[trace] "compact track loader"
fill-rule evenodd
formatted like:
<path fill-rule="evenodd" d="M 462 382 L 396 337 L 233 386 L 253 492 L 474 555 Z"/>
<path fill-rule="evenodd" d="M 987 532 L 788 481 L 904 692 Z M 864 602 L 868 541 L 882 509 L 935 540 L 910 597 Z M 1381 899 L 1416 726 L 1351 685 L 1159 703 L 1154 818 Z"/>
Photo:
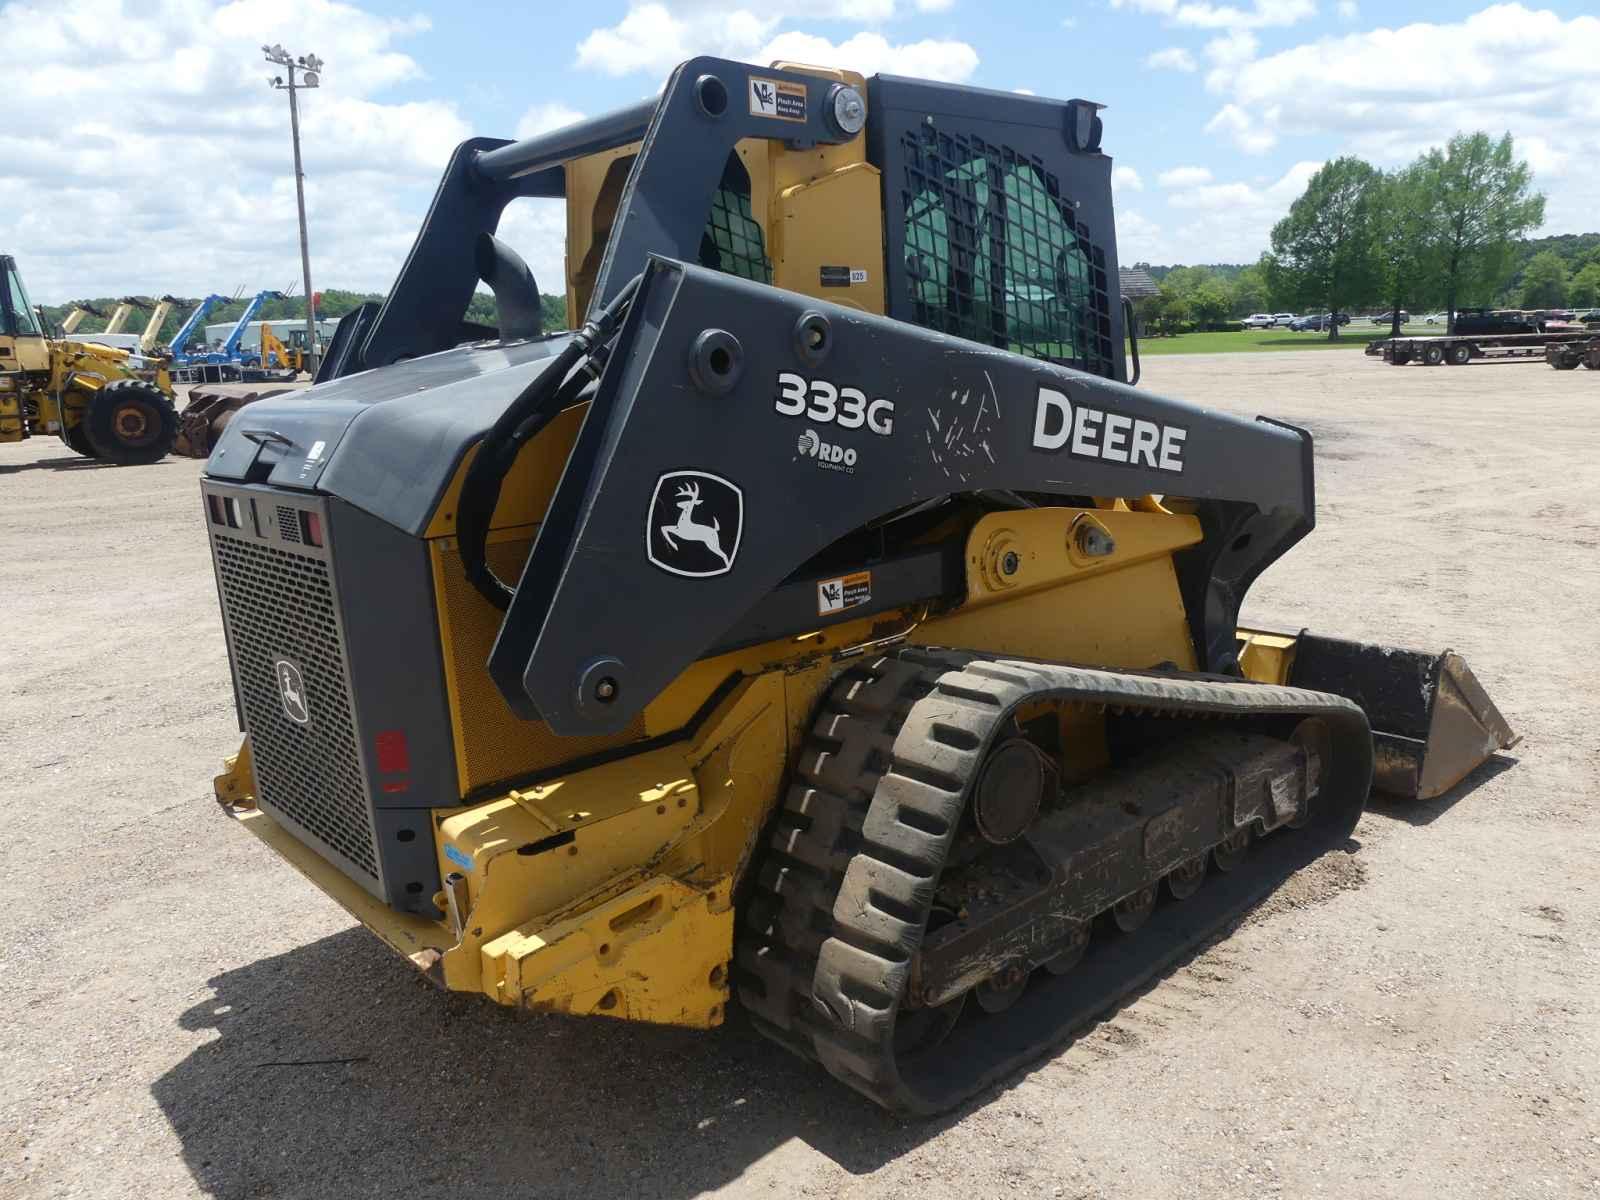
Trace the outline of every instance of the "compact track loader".
<path fill-rule="evenodd" d="M 25 291 L 13 257 L 0 254 L 0 444 L 52 433 L 78 454 L 125 466 L 157 461 L 170 451 L 178 433 L 170 379 L 164 367 L 136 371 L 126 351 L 93 343 L 49 336 Z M 133 305 L 125 303 L 117 310 L 124 318 Z"/>
<path fill-rule="evenodd" d="M 1129 378 L 1099 106 L 783 64 L 767 68 L 702 57 L 678 68 L 657 100 L 518 143 L 478 138 L 459 147 L 389 299 L 345 317 L 310 393 L 252 403 L 226 427 L 201 483 L 245 743 L 217 783 L 217 798 L 246 826 L 437 983 L 521 1008 L 710 1028 L 736 998 L 761 1030 L 883 1105 L 916 1112 L 943 1110 L 1052 1044 L 1219 929 L 1291 871 L 1348 837 L 1374 784 L 1410 796 L 1438 794 L 1512 738 L 1460 658 L 1236 628 L 1250 582 L 1313 528 L 1312 439 L 1268 417 L 1246 420 L 1136 390 Z M 493 236 L 504 206 L 519 196 L 565 197 L 569 307 L 577 332 L 543 332 L 527 266 Z M 499 335 L 461 322 L 480 279 L 496 292 Z"/>

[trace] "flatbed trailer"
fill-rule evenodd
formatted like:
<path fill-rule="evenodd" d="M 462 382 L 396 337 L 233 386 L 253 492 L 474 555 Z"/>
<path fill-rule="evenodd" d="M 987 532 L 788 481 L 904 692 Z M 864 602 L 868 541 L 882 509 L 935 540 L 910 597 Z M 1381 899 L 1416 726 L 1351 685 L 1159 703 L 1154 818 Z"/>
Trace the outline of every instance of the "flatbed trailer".
<path fill-rule="evenodd" d="M 1572 370 L 1581 365 L 1591 370 L 1600 370 L 1600 336 L 1593 336 L 1591 330 L 1591 336 L 1550 344 L 1545 347 L 1545 358 L 1548 364 L 1557 370 Z"/>
<path fill-rule="evenodd" d="M 1588 341 L 1594 337 L 1593 330 L 1577 329 L 1534 333 L 1498 334 L 1487 333 L 1387 338 L 1370 343 L 1365 352 L 1395 366 L 1403 366 L 1413 362 L 1425 365 L 1464 365 L 1473 361 L 1514 360 L 1532 361 L 1548 357 L 1548 347 Z"/>

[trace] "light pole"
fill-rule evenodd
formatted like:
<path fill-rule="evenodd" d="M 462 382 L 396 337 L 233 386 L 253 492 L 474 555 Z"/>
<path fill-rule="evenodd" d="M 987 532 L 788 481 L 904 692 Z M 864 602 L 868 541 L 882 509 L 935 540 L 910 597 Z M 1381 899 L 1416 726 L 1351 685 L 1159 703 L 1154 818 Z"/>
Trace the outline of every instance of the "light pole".
<path fill-rule="evenodd" d="M 306 307 L 306 353 L 308 370 L 314 376 L 318 367 L 317 334 L 309 258 L 306 216 L 298 121 L 297 89 L 319 87 L 323 61 L 313 54 L 294 57 L 280 44 L 261 47 L 268 61 L 286 68 L 287 82 L 280 76 L 272 76 L 267 80 L 272 87 L 288 91 L 289 99 L 299 226 L 299 234 Z M 297 81 L 295 72 L 298 68 L 303 73 L 301 79 Z"/>

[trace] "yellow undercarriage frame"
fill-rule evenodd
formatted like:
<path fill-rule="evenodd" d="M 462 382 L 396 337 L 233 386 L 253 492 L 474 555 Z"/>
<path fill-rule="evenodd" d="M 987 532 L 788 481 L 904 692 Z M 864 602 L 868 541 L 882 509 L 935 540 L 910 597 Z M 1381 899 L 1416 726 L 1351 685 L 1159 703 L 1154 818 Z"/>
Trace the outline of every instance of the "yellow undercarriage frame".
<path fill-rule="evenodd" d="M 452 990 L 477 992 L 508 1006 L 703 1028 L 719 1025 L 728 1002 L 736 888 L 742 882 L 821 694 L 851 659 L 898 641 L 1135 670 L 1166 662 L 1191 671 L 1195 661 L 1172 555 L 1202 538 L 1197 520 L 1144 500 L 1085 509 L 1047 508 L 993 514 L 980 519 L 967 538 L 968 596 L 946 614 L 885 614 L 698 664 L 685 678 L 740 680 L 688 736 L 479 804 L 433 811 L 443 922 L 392 911 L 256 808 L 248 741 L 217 781 L 217 798 L 250 830 L 435 982 Z M 1279 684 L 1287 679 L 1297 643 L 1293 636 L 1241 630 L 1241 664 L 1248 677 Z M 1070 732 L 1075 758 L 1104 760 L 1103 730 L 1091 713 Z"/>

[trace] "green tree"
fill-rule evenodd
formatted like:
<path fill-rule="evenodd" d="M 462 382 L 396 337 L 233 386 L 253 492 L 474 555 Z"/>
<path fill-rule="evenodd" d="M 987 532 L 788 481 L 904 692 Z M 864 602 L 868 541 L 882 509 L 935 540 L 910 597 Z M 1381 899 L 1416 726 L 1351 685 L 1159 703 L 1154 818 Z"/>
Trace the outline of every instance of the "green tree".
<path fill-rule="evenodd" d="M 1438 226 L 1439 213 L 1429 171 L 1420 161 L 1384 176 L 1375 196 L 1374 236 L 1383 296 L 1392 313 L 1391 334 L 1400 335 L 1400 313 L 1409 307 L 1416 310 L 1438 299 L 1438 253 L 1434 232 Z"/>
<path fill-rule="evenodd" d="M 1317 304 L 1334 313 L 1367 299 L 1381 288 L 1382 274 L 1374 238 L 1374 221 L 1382 175 L 1364 160 L 1347 156 L 1326 163 L 1309 181 L 1305 192 L 1292 204 L 1288 215 L 1274 226 L 1271 235 L 1272 251 L 1282 286 L 1302 304 Z M 1328 337 L 1339 337 L 1338 322 L 1329 321 Z"/>
<path fill-rule="evenodd" d="M 1568 287 L 1567 302 L 1575 306 L 1590 308 L 1600 305 L 1600 262 L 1591 262 L 1572 276 Z"/>
<path fill-rule="evenodd" d="M 1177 334 L 1189 320 L 1189 310 L 1186 296 L 1177 288 L 1163 282 L 1157 295 L 1142 298 L 1135 304 L 1146 327 L 1156 336 L 1169 336 Z"/>
<path fill-rule="evenodd" d="M 1514 241 L 1543 223 L 1545 198 L 1531 189 L 1531 171 L 1525 161 L 1516 160 L 1510 133 L 1495 141 L 1482 131 L 1452 136 L 1445 150 L 1433 149 L 1421 161 L 1429 186 L 1434 189 L 1439 209 L 1436 246 L 1440 259 L 1440 276 L 1449 323 L 1453 332 L 1457 300 L 1466 292 L 1491 296 L 1510 269 Z"/>
<path fill-rule="evenodd" d="M 1212 280 L 1201 284 L 1188 293 L 1186 300 L 1192 318 L 1201 329 L 1213 329 L 1221 327 L 1228 319 L 1231 301 L 1229 292 L 1225 284 L 1218 280 Z"/>
<path fill-rule="evenodd" d="M 1265 269 L 1259 263 L 1242 269 L 1234 279 L 1231 289 L 1230 315 L 1239 318 L 1267 309 L 1270 303 Z"/>
<path fill-rule="evenodd" d="M 1521 307 L 1532 309 L 1560 307 L 1567 302 L 1570 284 L 1567 265 L 1557 253 L 1546 249 L 1533 257 L 1524 271 L 1521 293 Z"/>

